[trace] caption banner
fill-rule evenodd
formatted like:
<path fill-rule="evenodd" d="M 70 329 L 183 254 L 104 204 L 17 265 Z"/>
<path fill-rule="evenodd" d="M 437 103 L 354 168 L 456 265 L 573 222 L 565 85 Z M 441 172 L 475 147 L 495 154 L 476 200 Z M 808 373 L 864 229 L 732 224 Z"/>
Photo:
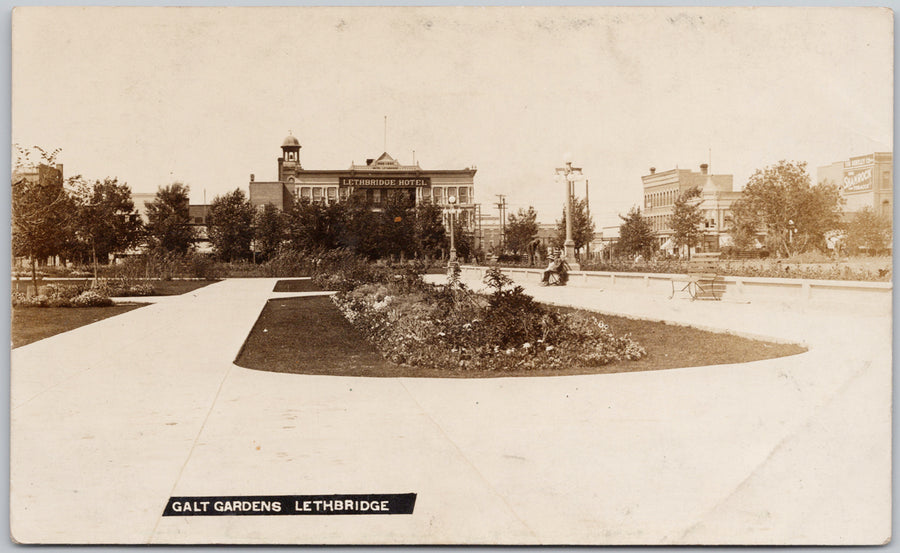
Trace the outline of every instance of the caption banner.
<path fill-rule="evenodd" d="M 319 495 L 251 496 L 226 496 L 170 497 L 162 516 L 234 516 L 267 515 L 383 515 L 412 514 L 416 498 L 415 492 L 405 494 L 365 494 Z"/>

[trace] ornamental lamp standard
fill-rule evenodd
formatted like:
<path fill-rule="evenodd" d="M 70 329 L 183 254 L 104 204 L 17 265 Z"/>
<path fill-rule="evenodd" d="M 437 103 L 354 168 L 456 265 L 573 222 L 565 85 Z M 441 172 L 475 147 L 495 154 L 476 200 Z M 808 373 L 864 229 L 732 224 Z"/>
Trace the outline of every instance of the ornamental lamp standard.
<path fill-rule="evenodd" d="M 457 262 L 457 253 L 455 248 L 454 227 L 454 217 L 457 207 L 457 201 L 456 197 L 451 195 L 447 198 L 447 202 L 451 207 L 449 211 L 450 227 L 450 253 L 449 262 L 451 266 Z"/>
<path fill-rule="evenodd" d="M 564 243 L 565 255 L 565 261 L 572 270 L 580 270 L 580 266 L 577 261 L 575 255 L 575 243 L 573 237 L 572 199 L 574 195 L 574 188 L 575 182 L 584 180 L 584 176 L 582 172 L 582 168 L 572 166 L 571 154 L 567 153 L 564 157 L 565 166 L 560 168 L 556 168 L 557 180 L 563 182 L 565 186 L 565 207 L 566 229 L 566 238 Z"/>

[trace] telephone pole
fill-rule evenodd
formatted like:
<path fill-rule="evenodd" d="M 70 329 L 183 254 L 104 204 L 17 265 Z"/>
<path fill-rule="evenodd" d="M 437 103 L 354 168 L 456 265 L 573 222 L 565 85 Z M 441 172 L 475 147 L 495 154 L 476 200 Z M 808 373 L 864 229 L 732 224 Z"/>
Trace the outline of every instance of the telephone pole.
<path fill-rule="evenodd" d="M 505 218 L 506 204 L 505 195 L 501 194 L 495 195 L 501 200 L 494 205 L 498 208 L 500 213 L 501 231 L 501 239 L 500 248 L 501 254 L 505 253 Z"/>
<path fill-rule="evenodd" d="M 589 197 L 589 183 L 588 179 L 585 179 L 585 197 L 586 213 L 589 226 L 592 222 L 590 210 Z M 585 252 L 587 258 L 590 259 L 590 249 L 591 243 L 593 239 L 593 233 L 591 239 L 587 242 Z"/>
<path fill-rule="evenodd" d="M 476 251 L 482 250 L 483 242 L 482 220 L 481 203 L 474 203 L 475 227 L 475 247 Z"/>

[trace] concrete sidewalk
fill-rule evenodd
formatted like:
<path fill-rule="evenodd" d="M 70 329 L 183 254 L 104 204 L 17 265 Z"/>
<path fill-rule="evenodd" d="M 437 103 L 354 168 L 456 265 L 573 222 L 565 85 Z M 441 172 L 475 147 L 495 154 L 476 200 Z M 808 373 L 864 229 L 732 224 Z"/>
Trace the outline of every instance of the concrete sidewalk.
<path fill-rule="evenodd" d="M 801 355 L 746 364 L 624 374 L 543 378 L 449 379 L 376 379 L 276 374 L 238 368 L 232 362 L 267 299 L 292 295 L 271 293 L 277 279 L 229 280 L 13 350 L 11 408 L 11 527 L 15 540 L 47 543 L 509 543 L 513 544 L 832 543 L 880 543 L 890 536 L 890 437 L 891 363 L 890 318 L 773 310 L 751 305 L 655 300 L 581 289 L 528 287 L 539 300 L 807 343 L 811 351 Z M 410 516 L 160 517 L 168 496 L 398 493 L 417 492 L 416 512 Z"/>

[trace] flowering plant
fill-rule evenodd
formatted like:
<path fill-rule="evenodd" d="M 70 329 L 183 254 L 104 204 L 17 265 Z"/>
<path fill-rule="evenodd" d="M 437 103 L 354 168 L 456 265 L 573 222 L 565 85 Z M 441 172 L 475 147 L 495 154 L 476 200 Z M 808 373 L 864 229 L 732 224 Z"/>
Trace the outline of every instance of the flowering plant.
<path fill-rule="evenodd" d="M 334 295 L 333 300 L 347 319 L 392 362 L 457 370 L 501 371 L 517 369 L 558 369 L 575 366 L 597 366 L 620 360 L 636 360 L 646 355 L 646 350 L 627 336 L 616 336 L 607 325 L 595 317 L 561 314 L 541 305 L 498 271 L 489 271 L 485 281 L 495 290 L 488 296 L 478 295 L 453 280 L 445 286 L 432 286 L 403 277 L 399 279 L 389 274 L 380 281 L 358 285 Z"/>

